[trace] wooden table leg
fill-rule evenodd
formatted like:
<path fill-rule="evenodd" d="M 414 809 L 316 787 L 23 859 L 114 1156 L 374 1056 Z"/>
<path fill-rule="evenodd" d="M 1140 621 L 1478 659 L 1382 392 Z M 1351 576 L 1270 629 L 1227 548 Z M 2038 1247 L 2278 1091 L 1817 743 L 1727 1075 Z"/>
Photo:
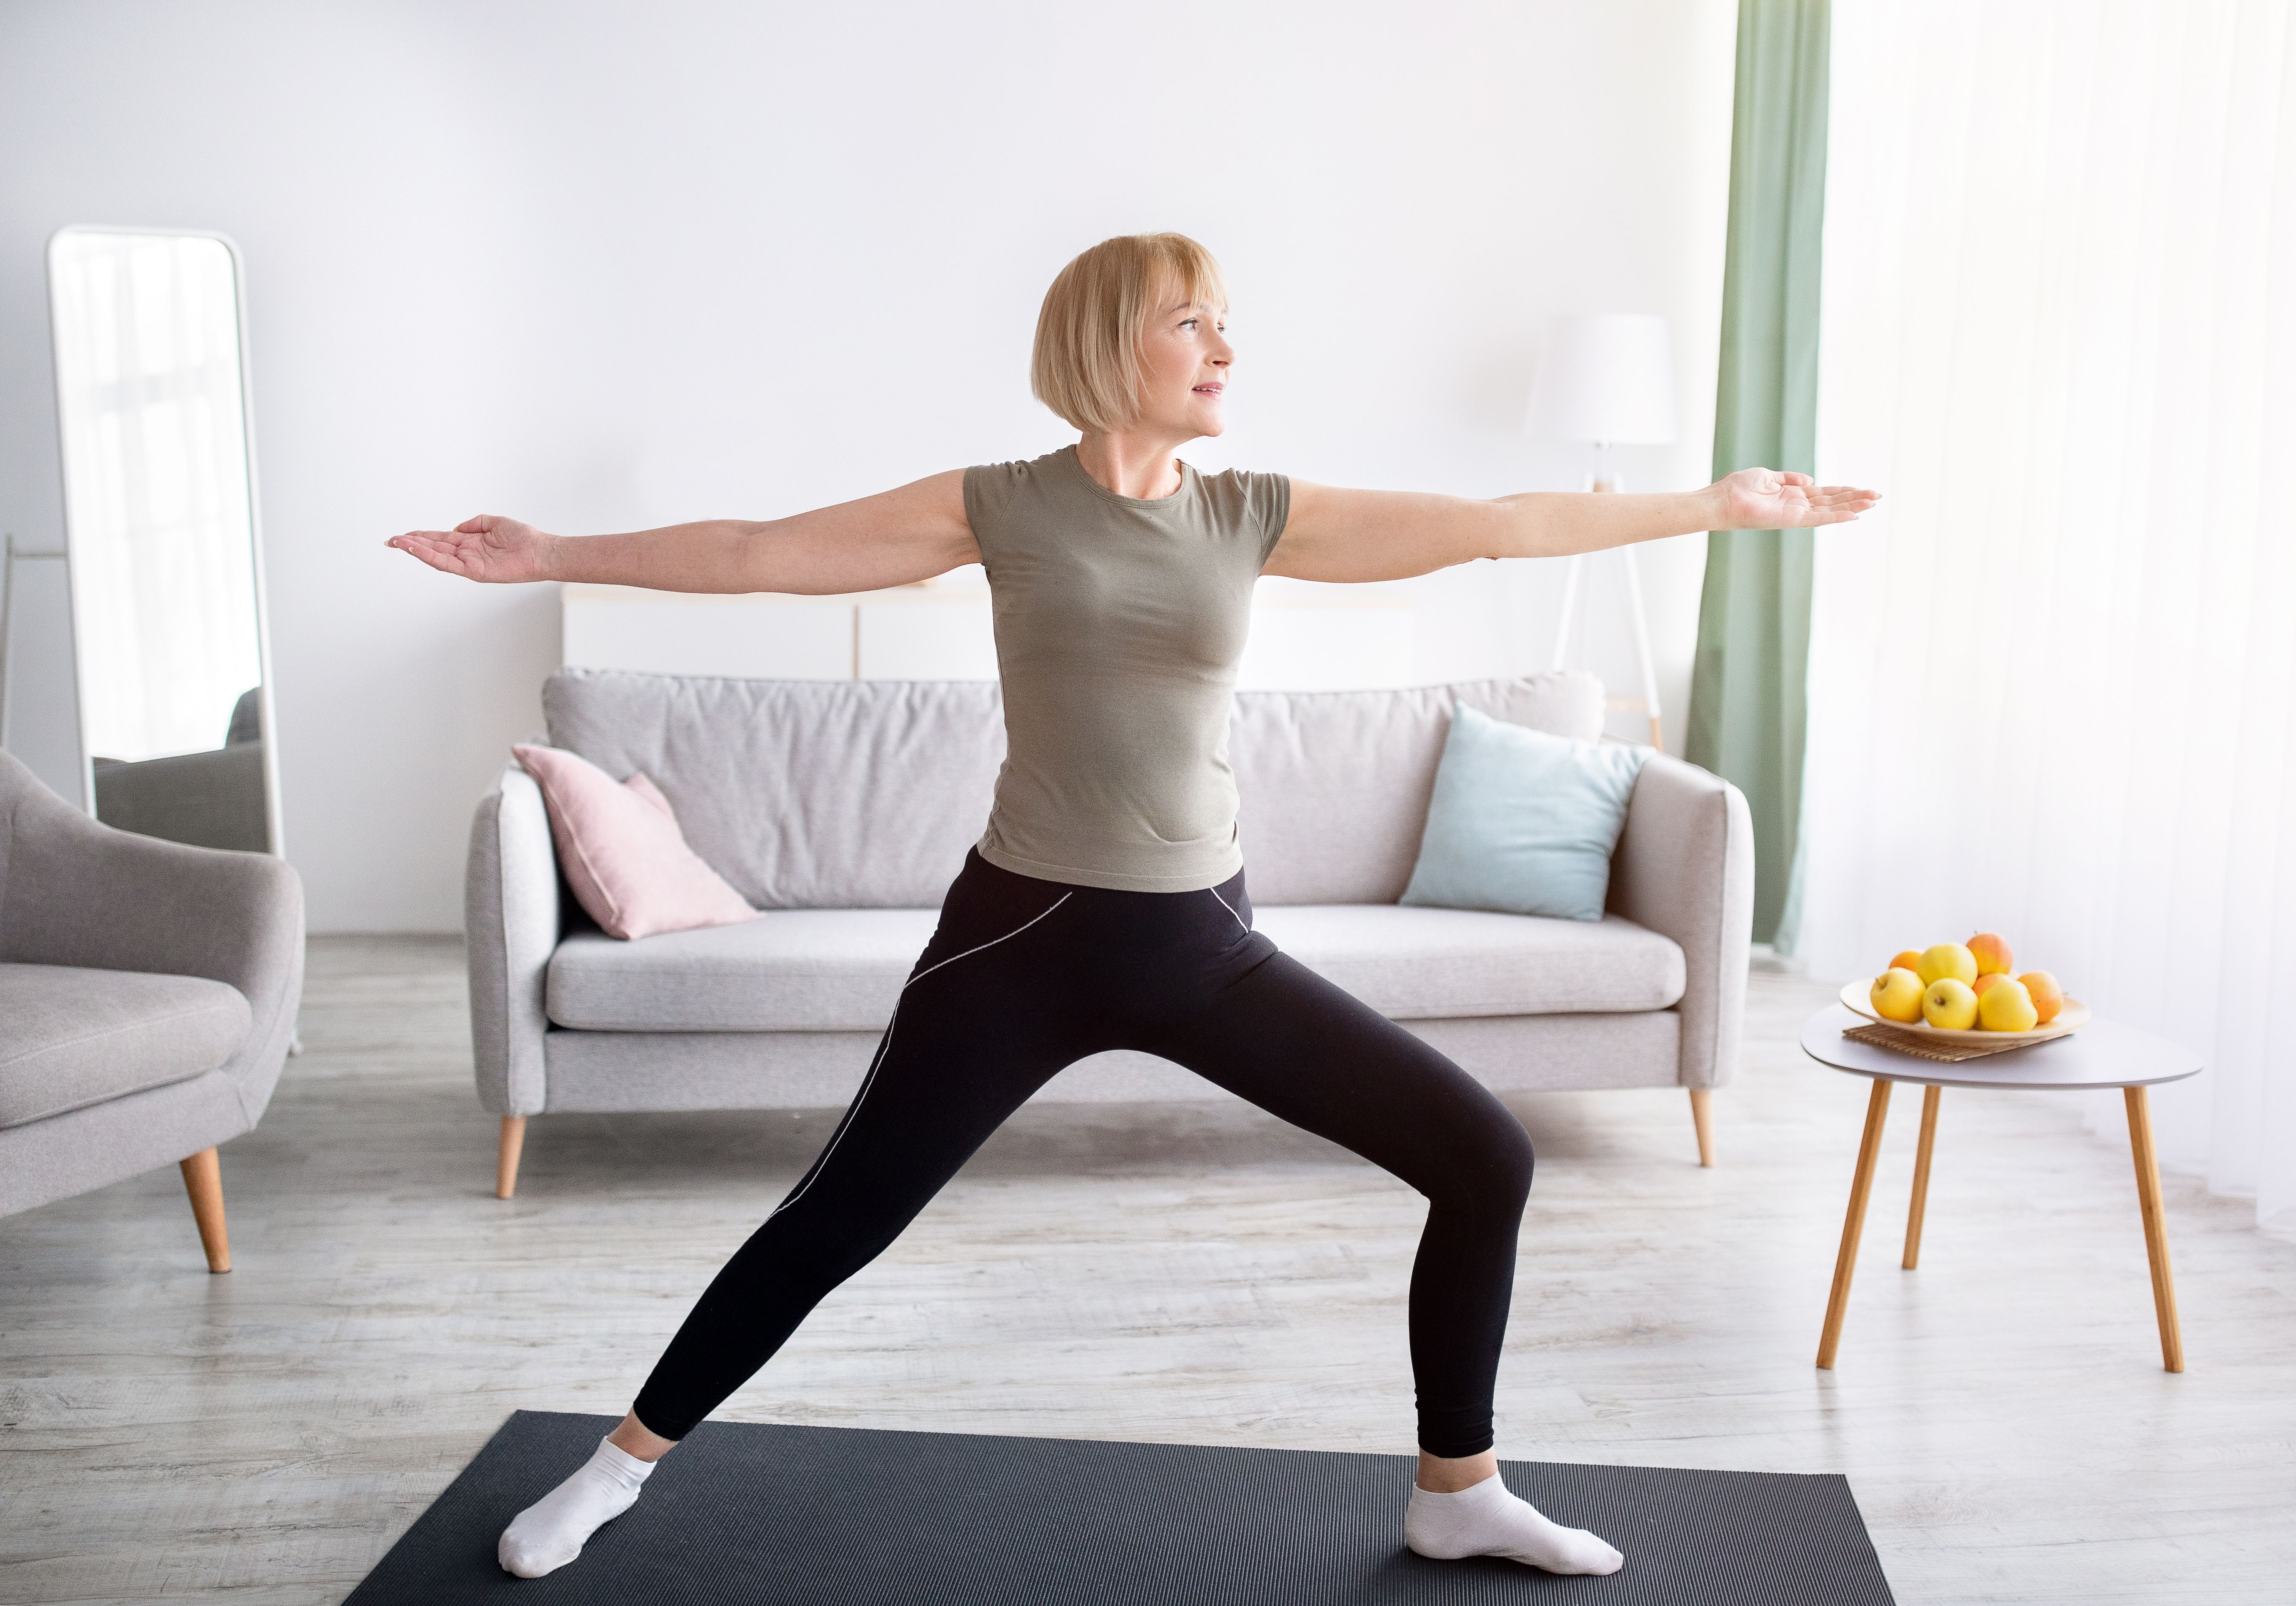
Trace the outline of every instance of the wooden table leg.
<path fill-rule="evenodd" d="M 2185 1371 L 2180 1329 L 2173 1285 L 2147 1092 L 2142 1086 L 2124 1088 L 2142 1219 L 2145 1236 L 2164 1368 L 2174 1374 Z"/>
<path fill-rule="evenodd" d="M 1931 1084 L 1925 1088 L 1902 1265 L 1905 1270 L 1917 1267 L 1933 1148 L 1934 1137 L 1942 1087 Z"/>
<path fill-rule="evenodd" d="M 1892 1083 L 1878 1077 L 1874 1082 L 1816 1363 L 1819 1369 L 1833 1369 L 1837 1350 L 1874 1173 L 1875 1169 Z"/>

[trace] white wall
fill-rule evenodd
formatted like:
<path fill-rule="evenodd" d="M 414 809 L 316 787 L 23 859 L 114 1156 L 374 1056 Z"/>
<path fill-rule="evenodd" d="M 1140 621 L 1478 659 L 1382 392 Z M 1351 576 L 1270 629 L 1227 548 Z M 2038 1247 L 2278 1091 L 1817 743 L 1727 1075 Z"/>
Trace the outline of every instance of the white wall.
<path fill-rule="evenodd" d="M 1026 350 L 1041 289 L 1069 255 L 1110 233 L 1174 227 L 1205 240 L 1229 273 L 1241 360 L 1230 436 L 1194 455 L 1330 482 L 1480 493 L 1576 487 L 1581 464 L 1515 427 L 1542 321 L 1552 312 L 1649 309 L 1675 323 L 1684 442 L 1620 455 L 1644 489 L 1705 482 L 1726 202 L 1734 6 L 1726 0 L 1541 0 L 1521 4 L 185 4 L 179 0 L 15 0 L 0 12 L 0 528 L 51 545 L 60 527 L 41 249 L 66 221 L 209 226 L 233 234 L 246 256 L 288 841 L 318 930 L 455 929 L 467 813 L 512 740 L 539 727 L 536 687 L 558 654 L 553 597 L 453 583 L 381 546 L 396 531 L 497 510 L 571 533 L 723 514 L 768 516 L 969 463 L 1039 454 L 1066 437 L 1026 393 Z M 1482 563 L 1421 581 L 1420 679 L 1509 672 L 1543 664 L 1559 594 L 1559 565 Z M 1696 536 L 1644 551 L 1670 740 L 1678 748 L 1703 552 Z M 1611 641 L 1595 666 L 1623 689 L 1632 665 L 1613 615 L 1596 615 Z"/>

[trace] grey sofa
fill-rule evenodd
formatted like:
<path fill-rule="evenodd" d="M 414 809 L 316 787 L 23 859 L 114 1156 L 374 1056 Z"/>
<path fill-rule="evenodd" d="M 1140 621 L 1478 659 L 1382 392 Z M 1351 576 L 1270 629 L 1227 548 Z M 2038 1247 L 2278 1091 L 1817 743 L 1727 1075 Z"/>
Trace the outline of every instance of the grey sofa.
<path fill-rule="evenodd" d="M 501 1119 L 496 1192 L 511 1196 L 528 1118 L 551 1112 L 838 1105 L 848 1102 L 963 856 L 981 829 L 1004 742 L 994 683 L 784 682 L 687 677 L 568 668 L 545 684 L 547 739 L 621 777 L 644 770 L 671 800 L 691 845 L 766 916 L 743 925 L 618 942 L 587 922 L 561 884 L 539 789 L 513 765 L 476 810 L 469 851 L 466 913 L 476 1076 L 480 1103 Z M 1600 733 L 1602 685 L 1576 672 L 1391 692 L 1239 694 L 1230 741 L 1255 923 L 1283 948 L 1404 1024 L 1496 1089 L 1682 1086 L 1690 1091 L 1702 1164 L 1712 1162 L 1707 1094 L 1732 1074 L 1742 1012 L 1751 920 L 1752 849 L 1747 807 L 1736 790 L 1702 769 L 1655 754 L 1642 769 L 1612 867 L 1606 917 L 1595 923 L 1402 905 L 1454 701 L 1507 720 L 1586 739 Z M 1182 1069 L 1145 1054 L 1114 1052 L 1070 1066 L 1037 1096 L 1067 1101 L 1228 1097 Z"/>
<path fill-rule="evenodd" d="M 293 869 L 271 856 L 187 846 L 122 832 L 93 821 L 47 790 L 17 759 L 0 752 L 0 1214 L 15 1212 L 117 1181 L 171 1161 L 180 1162 L 211 1271 L 230 1269 L 216 1146 L 257 1125 L 271 1095 L 294 1031 L 304 961 L 301 889 Z"/>

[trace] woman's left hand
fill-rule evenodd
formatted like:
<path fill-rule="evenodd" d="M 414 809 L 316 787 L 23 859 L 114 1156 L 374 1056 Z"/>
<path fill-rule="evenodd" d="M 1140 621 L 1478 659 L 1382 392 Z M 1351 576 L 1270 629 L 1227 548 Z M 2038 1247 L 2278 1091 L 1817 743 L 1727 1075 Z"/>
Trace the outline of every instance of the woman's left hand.
<path fill-rule="evenodd" d="M 1810 527 L 1854 520 L 1881 499 L 1877 491 L 1837 486 L 1819 487 L 1808 475 L 1750 467 L 1730 474 L 1711 487 L 1725 511 L 1712 528 L 1718 529 L 1767 529 Z"/>

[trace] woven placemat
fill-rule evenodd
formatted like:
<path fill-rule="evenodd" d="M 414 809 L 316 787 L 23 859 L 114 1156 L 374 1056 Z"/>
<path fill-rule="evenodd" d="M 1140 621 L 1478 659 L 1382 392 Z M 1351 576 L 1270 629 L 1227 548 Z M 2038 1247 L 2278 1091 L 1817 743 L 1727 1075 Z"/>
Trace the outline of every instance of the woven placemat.
<path fill-rule="evenodd" d="M 2031 1045 L 2030 1041 L 1990 1045 L 1942 1042 L 1876 1023 L 1843 1029 L 1843 1036 L 1857 1042 L 1939 1062 L 1955 1063 L 2007 1052 Z"/>

